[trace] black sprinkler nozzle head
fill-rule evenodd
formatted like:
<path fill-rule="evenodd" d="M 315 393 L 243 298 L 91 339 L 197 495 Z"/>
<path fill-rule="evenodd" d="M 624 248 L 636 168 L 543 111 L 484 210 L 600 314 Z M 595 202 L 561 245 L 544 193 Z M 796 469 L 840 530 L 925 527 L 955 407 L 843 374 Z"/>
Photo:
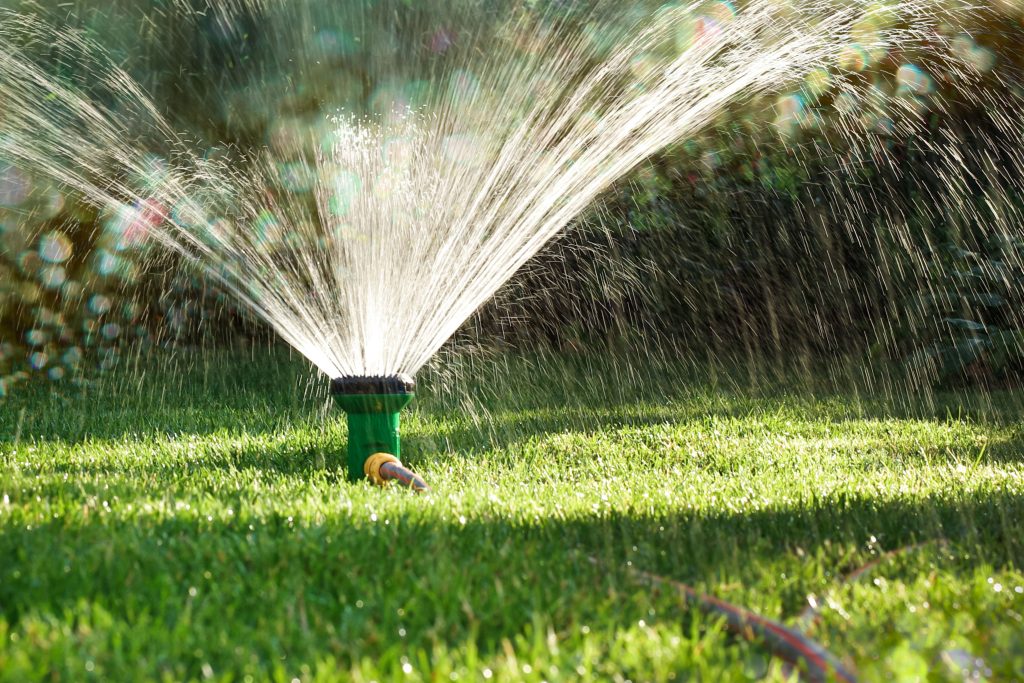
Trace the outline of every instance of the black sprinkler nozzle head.
<path fill-rule="evenodd" d="M 348 376 L 332 379 L 330 385 L 330 393 L 335 396 L 354 395 L 392 395 L 413 394 L 415 390 L 415 382 L 413 378 L 404 374 L 386 376 Z"/>

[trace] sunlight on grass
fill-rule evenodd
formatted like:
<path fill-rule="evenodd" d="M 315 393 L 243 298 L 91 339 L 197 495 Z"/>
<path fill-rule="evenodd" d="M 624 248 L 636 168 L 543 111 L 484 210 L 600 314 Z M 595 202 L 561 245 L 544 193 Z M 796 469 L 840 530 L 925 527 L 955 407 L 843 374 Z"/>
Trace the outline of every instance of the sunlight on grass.
<path fill-rule="evenodd" d="M 36 406 L 31 419 L 5 409 L 0 422 L 0 681 L 58 676 L 65 680 L 446 680 L 635 680 L 784 678 L 784 671 L 760 645 L 728 637 L 716 620 L 683 607 L 678 597 L 639 586 L 627 573 L 632 566 L 680 580 L 790 624 L 814 594 L 823 607 L 813 635 L 871 681 L 923 671 L 956 681 L 973 672 L 1006 680 L 1022 669 L 1024 471 L 1019 424 L 1010 419 L 897 417 L 830 399 L 815 400 L 703 388 L 688 398 L 563 403 L 533 392 L 533 408 L 453 412 L 427 395 L 405 422 L 406 459 L 436 488 L 430 497 L 345 483 L 344 419 L 321 411 L 320 397 L 294 399 L 285 389 L 299 385 L 302 369 L 269 361 L 265 374 L 278 373 L 278 391 L 211 385 L 192 396 L 187 385 L 161 402 L 142 396 L 102 402 L 70 395 L 58 408 L 27 396 L 6 407 Z M 842 583 L 842 575 L 891 549 L 946 538 L 882 563 L 857 583 Z M 179 406 L 201 406 L 202 417 L 190 431 Z"/>

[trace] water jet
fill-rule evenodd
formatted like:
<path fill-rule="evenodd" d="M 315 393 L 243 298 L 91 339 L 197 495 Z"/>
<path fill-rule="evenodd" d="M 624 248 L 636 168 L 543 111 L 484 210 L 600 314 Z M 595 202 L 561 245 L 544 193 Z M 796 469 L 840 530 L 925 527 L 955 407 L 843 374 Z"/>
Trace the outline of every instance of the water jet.
<path fill-rule="evenodd" d="M 697 138 L 737 106 L 801 85 L 808 73 L 834 68 L 837 49 L 852 42 L 869 51 L 933 42 L 935 18 L 924 0 L 894 2 L 907 25 L 861 36 L 859 26 L 882 21 L 893 9 L 853 3 L 837 11 L 833 0 L 812 0 L 784 10 L 776 0 L 752 0 L 739 12 L 726 3 L 712 3 L 714 11 L 674 3 L 638 24 L 608 18 L 609 53 L 573 23 L 526 17 L 508 24 L 497 43 L 482 31 L 476 47 L 442 70 L 431 56 L 423 107 L 399 106 L 398 99 L 370 118 L 349 107 L 302 124 L 281 120 L 267 130 L 295 143 L 210 155 L 177 130 L 131 76 L 88 40 L 64 35 L 32 17 L 0 12 L 0 89 L 4 94 L 0 157 L 60 184 L 114 217 L 110 239 L 119 246 L 137 235 L 198 267 L 330 378 L 340 378 L 339 406 L 354 406 L 351 477 L 361 479 L 369 441 L 397 449 L 397 437 L 381 438 L 401 408 L 380 379 L 418 371 L 499 288 L 618 181 L 675 141 Z M 50 73 L 47 64 L 17 46 L 58 44 L 64 61 L 83 65 L 90 90 Z M 221 11 L 227 27 L 246 5 L 280 6 L 268 15 L 289 31 L 297 3 L 237 1 Z M 793 99 L 781 110 L 783 128 L 801 111 Z M 287 74 L 302 70 L 289 53 L 279 64 Z M 309 182 L 291 182 L 300 158 Z M 367 411 L 371 395 L 383 396 L 380 411 Z M 157 165 L 142 135 L 163 151 Z M 363 383 L 373 389 L 354 396 L 347 389 Z M 110 104 L 96 101 L 100 90 L 114 98 Z"/>
<path fill-rule="evenodd" d="M 381 486 L 393 479 L 417 491 L 428 490 L 423 480 L 404 467 L 400 461 L 400 412 L 415 398 L 415 381 L 409 375 L 398 374 L 385 376 L 345 376 L 333 379 L 330 384 L 330 392 L 335 402 L 347 414 L 348 434 L 347 459 L 348 479 L 354 482 L 367 478 Z"/>

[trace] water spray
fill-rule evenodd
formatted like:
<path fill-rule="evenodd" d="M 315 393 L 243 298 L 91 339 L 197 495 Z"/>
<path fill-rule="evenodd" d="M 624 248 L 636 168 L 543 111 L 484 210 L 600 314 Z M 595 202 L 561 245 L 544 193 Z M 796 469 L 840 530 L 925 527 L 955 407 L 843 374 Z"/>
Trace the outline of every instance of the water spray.
<path fill-rule="evenodd" d="M 348 376 L 332 379 L 330 386 L 330 392 L 338 406 L 346 412 L 348 425 L 347 467 L 349 480 L 354 482 L 367 478 L 382 486 L 393 480 L 418 492 L 430 490 L 424 480 L 403 466 L 400 460 L 400 412 L 415 398 L 415 381 L 406 374 L 385 376 Z"/>

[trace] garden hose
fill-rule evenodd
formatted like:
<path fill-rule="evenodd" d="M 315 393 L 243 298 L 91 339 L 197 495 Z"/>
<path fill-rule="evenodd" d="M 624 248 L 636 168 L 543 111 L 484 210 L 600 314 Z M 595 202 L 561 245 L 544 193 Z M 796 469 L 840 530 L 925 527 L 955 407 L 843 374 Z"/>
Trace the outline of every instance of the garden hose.
<path fill-rule="evenodd" d="M 689 604 L 695 606 L 705 613 L 724 617 L 727 630 L 748 640 L 760 639 L 773 654 L 795 669 L 803 679 L 817 683 L 835 680 L 844 683 L 855 683 L 857 677 L 821 645 L 803 633 L 741 607 L 707 594 L 703 594 L 686 584 L 638 570 L 631 570 L 634 576 L 653 586 L 667 586 L 673 588 Z"/>
<path fill-rule="evenodd" d="M 948 542 L 944 537 L 903 547 L 885 553 L 853 570 L 844 576 L 840 585 L 846 585 L 858 581 L 874 569 L 886 561 L 921 550 L 933 545 L 946 546 Z M 806 634 L 810 634 L 819 622 L 821 617 L 819 609 L 821 601 L 813 596 L 808 596 L 808 606 L 801 612 L 796 621 L 796 628 Z M 793 666 L 788 663 L 784 675 L 790 675 L 794 670 Z"/>
<path fill-rule="evenodd" d="M 423 479 L 404 466 L 397 457 L 387 453 L 375 453 L 364 462 L 364 474 L 374 483 L 381 486 L 386 486 L 388 482 L 394 480 L 418 493 L 429 492 L 430 488 Z"/>
<path fill-rule="evenodd" d="M 879 565 L 895 558 L 913 553 L 934 545 L 945 547 L 948 543 L 944 537 L 910 545 L 886 552 L 848 573 L 842 579 L 839 585 L 846 585 L 858 581 Z M 816 626 L 820 619 L 819 607 L 822 602 L 814 596 L 808 596 L 808 605 L 797 618 L 796 625 L 802 632 L 810 632 Z"/>
<path fill-rule="evenodd" d="M 820 619 L 817 599 L 810 600 L 810 604 L 797 618 L 795 627 L 790 627 L 709 595 L 701 593 L 692 587 L 674 580 L 631 568 L 629 573 L 635 578 L 654 587 L 667 586 L 673 588 L 689 604 L 708 614 L 724 616 L 729 631 L 748 640 L 759 638 L 773 654 L 784 662 L 786 677 L 795 673 L 804 679 L 817 683 L 831 680 L 853 683 L 857 680 L 856 675 L 842 664 L 838 659 L 810 637 L 809 633 Z M 940 538 L 889 551 L 843 576 L 841 584 L 847 584 L 857 581 L 884 562 L 936 544 L 944 546 L 948 541 Z M 591 556 L 590 561 L 595 564 L 601 564 Z"/>
<path fill-rule="evenodd" d="M 674 589 L 687 604 L 695 607 L 707 614 L 724 617 L 727 630 L 747 640 L 758 640 L 764 643 L 772 654 L 795 669 L 803 679 L 816 683 L 839 681 L 843 683 L 855 683 L 857 677 L 821 645 L 798 631 L 739 606 L 701 592 L 690 586 L 674 580 L 632 568 L 628 571 L 634 579 L 657 588 L 666 587 Z M 591 556 L 590 561 L 595 564 L 601 563 Z"/>

